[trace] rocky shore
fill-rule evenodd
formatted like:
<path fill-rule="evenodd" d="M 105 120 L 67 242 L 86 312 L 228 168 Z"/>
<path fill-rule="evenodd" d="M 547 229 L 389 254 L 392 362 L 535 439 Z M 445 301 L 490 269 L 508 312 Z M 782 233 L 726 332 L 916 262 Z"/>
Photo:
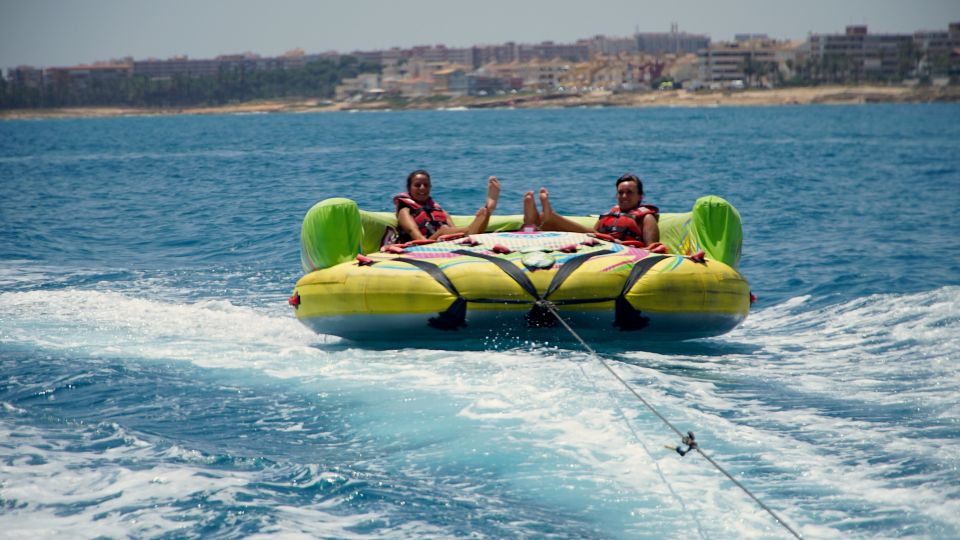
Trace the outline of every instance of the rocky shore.
<path fill-rule="evenodd" d="M 579 94 L 525 94 L 489 97 L 461 97 L 444 100 L 431 99 L 402 101 L 376 101 L 353 103 L 333 103 L 314 100 L 284 100 L 251 102 L 209 107 L 169 108 L 90 107 L 47 109 L 0 110 L 0 119 L 70 118 L 186 114 L 236 114 L 324 112 L 358 110 L 521 108 L 634 107 L 780 106 L 785 105 L 950 102 L 960 102 L 960 85 L 939 87 L 873 86 L 827 86 L 786 88 L 755 90 L 724 90 L 691 92 L 684 90 L 619 93 L 604 91 Z"/>

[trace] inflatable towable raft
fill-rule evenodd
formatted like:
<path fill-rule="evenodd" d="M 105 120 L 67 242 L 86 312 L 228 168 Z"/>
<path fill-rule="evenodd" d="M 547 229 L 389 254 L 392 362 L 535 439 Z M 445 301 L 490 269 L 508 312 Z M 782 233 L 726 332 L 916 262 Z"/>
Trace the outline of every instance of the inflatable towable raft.
<path fill-rule="evenodd" d="M 742 236 L 739 213 L 726 201 L 714 195 L 698 199 L 691 212 L 660 215 L 661 240 L 669 253 L 654 253 L 636 244 L 618 242 L 600 235 L 560 232 L 512 232 L 521 228 L 522 216 L 492 216 L 486 233 L 421 244 L 381 245 L 395 232 L 396 220 L 393 213 L 361 211 L 350 199 L 328 199 L 316 204 L 306 215 L 301 230 L 301 259 L 305 272 L 289 301 L 300 321 L 317 332 L 357 340 L 387 340 L 438 337 L 522 336 L 529 331 L 537 337 L 561 333 L 553 309 L 583 336 L 602 339 L 619 338 L 688 339 L 720 335 L 734 328 L 746 318 L 750 304 L 749 283 L 737 272 Z M 456 224 L 466 226 L 473 216 L 452 216 Z M 572 218 L 591 226 L 597 217 Z"/>

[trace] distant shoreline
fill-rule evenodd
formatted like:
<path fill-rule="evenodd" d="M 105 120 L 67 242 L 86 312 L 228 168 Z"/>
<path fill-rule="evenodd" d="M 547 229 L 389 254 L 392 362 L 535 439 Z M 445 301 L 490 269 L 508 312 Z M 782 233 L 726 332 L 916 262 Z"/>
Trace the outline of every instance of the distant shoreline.
<path fill-rule="evenodd" d="M 460 97 L 447 100 L 414 100 L 407 102 L 376 101 L 355 103 L 332 103 L 315 100 L 270 100 L 215 106 L 154 108 L 118 107 L 76 107 L 72 108 L 0 110 L 0 119 L 8 120 L 58 118 L 95 118 L 129 116 L 331 112 L 339 111 L 420 110 L 462 108 L 471 109 L 496 108 L 514 108 L 651 107 L 781 106 L 786 105 L 892 103 L 960 102 L 960 85 L 940 87 L 872 86 L 826 86 L 728 91 L 704 91 L 690 92 L 682 90 L 627 93 L 595 92 L 577 95 L 555 94 L 549 95 L 525 94 L 485 97 Z"/>

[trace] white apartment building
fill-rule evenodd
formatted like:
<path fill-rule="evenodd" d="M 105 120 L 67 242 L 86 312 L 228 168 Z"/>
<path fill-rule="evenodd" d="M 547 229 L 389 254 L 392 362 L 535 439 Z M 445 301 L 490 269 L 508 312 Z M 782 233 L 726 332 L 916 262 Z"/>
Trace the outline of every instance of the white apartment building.
<path fill-rule="evenodd" d="M 741 81 L 746 84 L 770 84 L 778 78 L 789 78 L 792 74 L 792 66 L 796 59 L 796 52 L 793 44 L 771 40 L 752 40 L 737 42 L 724 42 L 712 44 L 698 53 L 699 65 L 698 73 L 701 81 L 705 82 L 730 83 L 734 81 Z"/>

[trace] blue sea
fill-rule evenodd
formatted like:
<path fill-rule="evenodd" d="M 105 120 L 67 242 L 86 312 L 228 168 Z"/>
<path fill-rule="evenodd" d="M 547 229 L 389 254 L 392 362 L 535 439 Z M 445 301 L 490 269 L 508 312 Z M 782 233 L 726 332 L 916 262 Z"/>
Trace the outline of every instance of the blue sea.
<path fill-rule="evenodd" d="M 353 198 L 366 210 L 389 210 L 409 171 L 426 167 L 433 175 L 435 197 L 454 213 L 471 214 L 482 204 L 488 175 L 498 175 L 504 187 L 499 213 L 520 213 L 522 193 L 545 185 L 562 214 L 598 213 L 614 204 L 614 179 L 628 171 L 643 177 L 648 201 L 668 212 L 686 212 L 702 194 L 722 195 L 741 211 L 745 236 L 741 269 L 758 298 L 744 324 L 721 338 L 683 342 L 591 342 L 602 359 L 678 429 L 694 431 L 702 449 L 796 531 L 808 538 L 959 537 L 960 520 L 960 104 L 918 104 L 741 108 L 509 110 L 137 117 L 0 122 L 0 533 L 4 538 L 791 538 L 790 532 L 700 455 L 672 452 L 679 438 L 578 343 L 505 336 L 445 343 L 420 340 L 372 345 L 312 333 L 297 322 L 286 301 L 299 277 L 299 226 L 312 204 L 334 195 Z"/>

